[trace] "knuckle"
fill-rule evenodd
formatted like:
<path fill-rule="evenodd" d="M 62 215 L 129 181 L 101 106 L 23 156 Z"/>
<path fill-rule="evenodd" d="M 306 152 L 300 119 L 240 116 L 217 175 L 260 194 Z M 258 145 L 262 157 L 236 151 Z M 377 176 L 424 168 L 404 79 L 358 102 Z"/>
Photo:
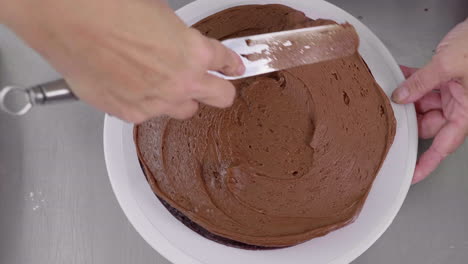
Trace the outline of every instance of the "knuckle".
<path fill-rule="evenodd" d="M 211 48 L 211 45 L 209 45 L 210 39 L 201 35 L 197 30 L 193 29 L 189 35 L 188 48 L 188 59 L 190 59 L 192 63 L 200 64 L 206 66 L 214 59 L 214 55 Z"/>
<path fill-rule="evenodd" d="M 206 45 L 203 45 L 199 48 L 197 56 L 193 57 L 196 58 L 196 62 L 195 63 L 203 65 L 205 67 L 209 67 L 210 63 L 215 60 L 215 55 L 211 48 L 210 47 Z"/>
<path fill-rule="evenodd" d="M 163 92 L 161 94 L 160 98 L 169 102 L 176 102 L 185 99 L 190 91 L 189 88 L 189 83 L 188 81 L 179 79 L 180 80 L 174 80 L 169 83 L 168 83 L 162 88 Z"/>
<path fill-rule="evenodd" d="M 442 41 L 442 42 L 438 44 L 435 50 L 435 53 L 438 54 L 439 54 L 446 51 L 446 50 L 449 46 L 447 42 L 446 41 Z"/>
<path fill-rule="evenodd" d="M 453 65 L 454 63 L 452 59 L 448 56 L 441 52 L 433 58 L 433 63 L 434 63 L 437 70 L 436 74 L 440 74 L 440 79 L 446 79 L 450 77 L 448 76 L 451 76 L 453 72 Z"/>
<path fill-rule="evenodd" d="M 421 92 L 425 90 L 425 83 L 422 78 L 422 76 L 420 73 L 416 73 L 412 76 L 411 81 L 411 85 L 413 90 L 417 92 Z"/>

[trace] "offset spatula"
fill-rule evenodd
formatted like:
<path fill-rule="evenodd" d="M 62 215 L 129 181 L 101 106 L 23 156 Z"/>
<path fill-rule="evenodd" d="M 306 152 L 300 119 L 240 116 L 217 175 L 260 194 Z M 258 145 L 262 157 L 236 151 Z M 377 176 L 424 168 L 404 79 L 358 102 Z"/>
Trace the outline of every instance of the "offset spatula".
<path fill-rule="evenodd" d="M 307 64 L 311 64 L 352 55 L 358 50 L 359 39 L 354 27 L 349 24 L 334 24 L 286 31 L 229 39 L 222 41 L 223 44 L 240 55 L 246 67 L 245 75 L 233 77 L 224 75 L 218 72 L 208 71 L 212 74 L 228 80 L 238 79 L 286 69 Z M 42 105 L 73 100 L 77 99 L 65 81 L 62 79 L 30 87 L 10 86 L 4 87 L 0 92 L 0 109 L 14 115 L 24 115 L 35 105 Z"/>

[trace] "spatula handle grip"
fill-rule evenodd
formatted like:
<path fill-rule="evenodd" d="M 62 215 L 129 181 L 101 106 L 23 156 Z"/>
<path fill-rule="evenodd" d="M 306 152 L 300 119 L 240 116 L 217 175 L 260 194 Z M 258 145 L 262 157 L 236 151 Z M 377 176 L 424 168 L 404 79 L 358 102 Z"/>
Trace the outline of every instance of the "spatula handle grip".
<path fill-rule="evenodd" d="M 0 92 L 0 108 L 6 112 L 13 115 L 25 115 L 34 105 L 43 105 L 64 102 L 77 100 L 77 97 L 73 93 L 65 80 L 61 79 L 29 87 L 11 86 L 4 87 Z"/>

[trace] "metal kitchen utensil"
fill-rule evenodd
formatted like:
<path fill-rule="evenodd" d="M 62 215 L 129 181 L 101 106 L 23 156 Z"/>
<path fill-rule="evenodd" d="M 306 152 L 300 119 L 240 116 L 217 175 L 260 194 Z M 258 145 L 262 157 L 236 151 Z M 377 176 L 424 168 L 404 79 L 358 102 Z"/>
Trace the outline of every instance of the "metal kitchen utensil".
<path fill-rule="evenodd" d="M 286 31 L 244 37 L 225 40 L 221 43 L 238 53 L 246 67 L 245 73 L 241 76 L 227 76 L 218 72 L 208 71 L 209 73 L 228 80 L 238 79 L 267 73 L 294 67 L 338 58 L 352 55 L 358 50 L 359 39 L 354 27 L 349 24 L 334 24 Z M 0 109 L 14 115 L 23 115 L 36 105 L 43 105 L 65 101 L 76 100 L 76 98 L 65 80 L 57 80 L 52 82 L 29 87 L 7 86 L 0 91 Z"/>
<path fill-rule="evenodd" d="M 62 79 L 30 87 L 12 86 L 4 87 L 0 92 L 0 108 L 6 112 L 13 115 L 25 115 L 34 105 L 42 105 L 77 100 L 77 98 L 73 93 L 66 82 Z"/>
<path fill-rule="evenodd" d="M 311 64 L 343 57 L 349 56 L 357 52 L 359 44 L 359 38 L 357 33 L 352 25 L 347 23 L 343 24 L 335 24 L 305 28 L 236 38 L 222 41 L 224 45 L 233 50 L 240 55 L 246 67 L 245 73 L 241 76 L 226 76 L 217 72 L 210 72 L 225 79 L 231 80 L 253 76 L 277 71 L 307 64 Z"/>

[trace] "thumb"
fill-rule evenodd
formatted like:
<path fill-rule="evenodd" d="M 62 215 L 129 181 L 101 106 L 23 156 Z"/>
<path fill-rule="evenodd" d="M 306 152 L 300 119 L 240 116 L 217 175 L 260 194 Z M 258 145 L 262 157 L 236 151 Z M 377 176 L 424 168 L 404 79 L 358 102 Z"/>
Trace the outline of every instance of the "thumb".
<path fill-rule="evenodd" d="M 395 90 L 392 95 L 392 100 L 397 103 L 404 104 L 411 103 L 416 101 L 422 97 L 427 93 L 435 88 L 439 85 L 450 80 L 449 76 L 445 74 L 446 72 L 441 66 L 436 56 L 428 64 L 419 70 L 414 73 Z"/>

